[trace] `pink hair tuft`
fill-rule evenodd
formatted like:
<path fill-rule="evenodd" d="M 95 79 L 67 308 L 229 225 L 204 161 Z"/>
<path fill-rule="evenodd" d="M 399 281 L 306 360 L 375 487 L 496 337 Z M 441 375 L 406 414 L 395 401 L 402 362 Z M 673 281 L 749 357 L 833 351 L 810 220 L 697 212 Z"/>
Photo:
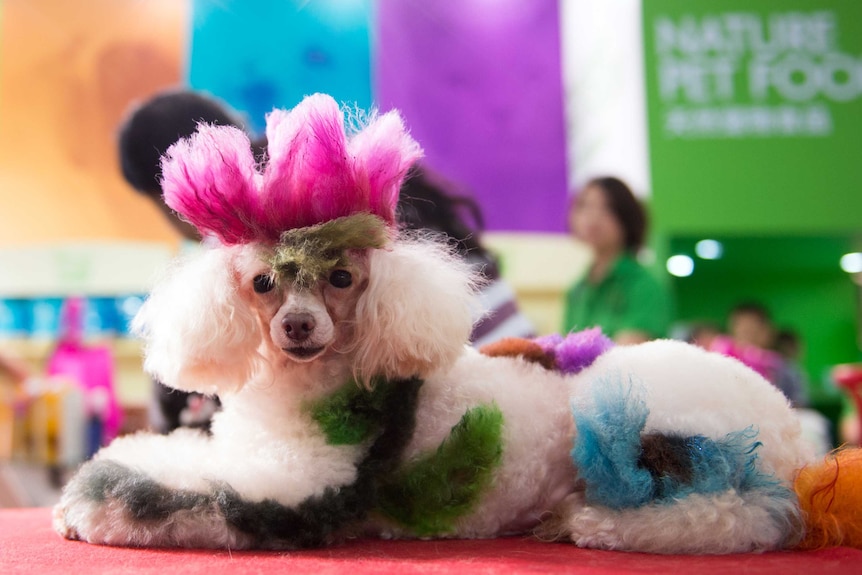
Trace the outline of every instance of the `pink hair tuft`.
<path fill-rule="evenodd" d="M 272 225 L 282 231 L 286 228 L 303 227 L 338 217 L 349 213 L 356 188 L 348 156 L 343 114 L 333 98 L 317 93 L 305 99 L 290 112 L 275 111 L 269 116 L 267 129 L 269 160 L 264 176 L 267 209 Z"/>
<path fill-rule="evenodd" d="M 398 112 L 393 111 L 377 117 L 350 140 L 347 136 L 343 111 L 331 97 L 320 93 L 306 98 L 291 111 L 275 110 L 267 116 L 268 163 L 262 176 L 257 170 L 248 139 L 240 130 L 228 127 L 201 126 L 197 134 L 172 146 L 162 160 L 165 202 L 204 233 L 212 233 L 227 245 L 259 241 L 273 243 L 286 230 L 308 226 L 360 212 L 375 214 L 391 225 L 395 223 L 395 211 L 400 185 L 409 168 L 422 155 L 419 146 L 407 133 Z"/>
<path fill-rule="evenodd" d="M 227 245 L 252 241 L 260 235 L 259 224 L 262 212 L 255 182 L 255 162 L 247 135 L 234 127 L 201 125 L 193 136 L 173 144 L 162 159 L 163 189 L 166 204 L 185 218 L 202 232 L 214 234 Z"/>
<path fill-rule="evenodd" d="M 349 146 L 350 155 L 355 158 L 354 169 L 356 173 L 355 178 L 361 190 L 360 197 L 367 198 L 367 210 L 382 217 L 387 223 L 394 224 L 396 207 L 401 183 L 408 170 L 422 155 L 421 148 L 407 133 L 399 114 L 394 111 L 376 118 L 352 139 Z"/>

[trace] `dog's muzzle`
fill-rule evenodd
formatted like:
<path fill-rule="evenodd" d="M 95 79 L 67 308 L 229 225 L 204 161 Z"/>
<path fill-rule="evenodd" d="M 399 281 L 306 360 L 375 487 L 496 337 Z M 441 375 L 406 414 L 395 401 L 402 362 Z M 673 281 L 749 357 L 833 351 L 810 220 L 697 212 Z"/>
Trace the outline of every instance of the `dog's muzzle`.
<path fill-rule="evenodd" d="M 314 359 L 325 350 L 325 346 L 316 345 L 313 341 L 313 336 L 316 326 L 316 322 L 313 316 L 308 313 L 291 313 L 284 316 L 281 323 L 288 340 L 292 345 L 282 348 L 285 352 L 295 360 L 304 361 L 308 361 Z"/>

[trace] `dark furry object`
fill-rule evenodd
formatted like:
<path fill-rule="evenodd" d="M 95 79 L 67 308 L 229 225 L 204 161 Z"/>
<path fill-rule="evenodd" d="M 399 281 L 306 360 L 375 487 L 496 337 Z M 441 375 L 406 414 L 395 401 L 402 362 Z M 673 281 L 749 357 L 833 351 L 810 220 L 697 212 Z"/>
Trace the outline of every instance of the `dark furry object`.
<path fill-rule="evenodd" d="M 693 470 L 691 456 L 691 447 L 687 438 L 656 433 L 649 433 L 641 436 L 641 442 L 642 452 L 637 462 L 638 466 L 647 470 L 653 478 L 656 488 L 660 488 L 664 483 L 663 479 L 669 479 L 678 484 L 691 484 L 693 477 Z M 664 494 L 656 493 L 656 498 L 660 498 Z"/>
<path fill-rule="evenodd" d="M 160 184 L 160 157 L 174 143 L 195 133 L 199 123 L 237 127 L 242 129 L 241 122 L 236 118 L 218 101 L 198 93 L 185 91 L 178 91 L 157 95 L 133 111 L 121 127 L 119 137 L 119 154 L 122 172 L 128 183 L 141 193 L 160 199 L 162 191 Z"/>

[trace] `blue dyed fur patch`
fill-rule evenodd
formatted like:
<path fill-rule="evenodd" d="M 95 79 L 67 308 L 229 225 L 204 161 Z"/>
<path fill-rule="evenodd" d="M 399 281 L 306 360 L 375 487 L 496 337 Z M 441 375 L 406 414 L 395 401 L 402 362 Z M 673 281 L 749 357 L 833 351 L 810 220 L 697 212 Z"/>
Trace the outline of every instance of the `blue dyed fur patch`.
<path fill-rule="evenodd" d="M 671 436 L 675 445 L 681 446 L 685 480 L 674 474 L 656 475 L 642 465 L 642 437 L 649 411 L 634 382 L 609 381 L 597 387 L 591 408 L 573 408 L 577 431 L 572 456 L 578 471 L 578 479 L 584 482 L 587 502 L 617 509 L 632 508 L 655 502 L 671 502 L 695 493 L 708 494 L 734 489 L 738 491 L 763 490 L 771 497 L 790 498 L 793 494 L 773 477 L 758 471 L 756 452 L 760 444 L 753 426 L 729 434 L 718 440 L 700 436 L 681 437 Z"/>

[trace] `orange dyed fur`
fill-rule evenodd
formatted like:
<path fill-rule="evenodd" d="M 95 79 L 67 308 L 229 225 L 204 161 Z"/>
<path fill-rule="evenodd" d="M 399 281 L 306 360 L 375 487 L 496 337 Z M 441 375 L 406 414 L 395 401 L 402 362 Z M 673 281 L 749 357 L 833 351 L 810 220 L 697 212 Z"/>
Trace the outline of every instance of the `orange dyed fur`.
<path fill-rule="evenodd" d="M 799 501 L 800 506 L 806 518 L 806 535 L 799 545 L 799 549 L 816 549 L 837 546 L 847 546 L 862 548 L 862 448 L 848 448 L 836 451 L 819 464 L 809 466 L 800 470 L 794 485 Z"/>
<path fill-rule="evenodd" d="M 480 352 L 485 355 L 493 357 L 520 357 L 529 362 L 537 363 L 548 369 L 555 369 L 555 361 L 552 355 L 546 354 L 538 344 L 527 339 L 512 337 L 508 337 L 481 347 Z"/>

